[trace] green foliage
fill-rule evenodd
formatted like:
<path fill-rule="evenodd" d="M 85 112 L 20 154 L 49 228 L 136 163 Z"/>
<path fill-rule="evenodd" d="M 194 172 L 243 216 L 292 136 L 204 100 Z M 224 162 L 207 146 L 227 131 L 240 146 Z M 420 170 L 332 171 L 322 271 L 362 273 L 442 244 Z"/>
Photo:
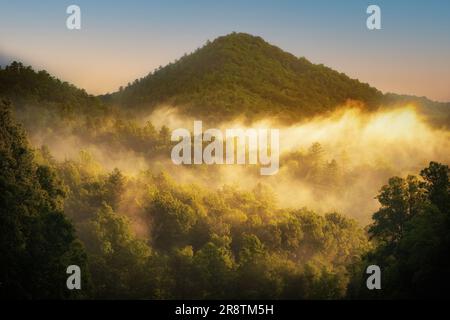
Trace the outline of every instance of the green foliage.
<path fill-rule="evenodd" d="M 126 217 L 116 214 L 109 205 L 104 204 L 92 218 L 85 222 L 79 227 L 81 240 L 86 244 L 86 249 L 88 253 L 89 263 L 89 269 L 92 277 L 93 293 L 94 298 L 110 299 L 115 298 L 140 298 L 146 294 L 150 294 L 150 287 L 143 286 L 142 280 L 146 279 L 148 276 L 147 262 L 151 252 L 145 242 L 136 238 L 131 231 L 128 219 Z"/>
<path fill-rule="evenodd" d="M 114 154 L 118 150 L 129 149 L 147 156 L 157 156 L 162 153 L 167 154 L 171 145 L 169 128 L 163 126 L 159 131 L 149 121 L 143 125 L 139 124 L 139 119 L 134 119 L 124 111 L 108 106 L 97 97 L 89 95 L 84 91 L 51 76 L 45 71 L 35 71 L 29 66 L 25 66 L 18 62 L 14 62 L 0 70 L 0 96 L 14 102 L 14 113 L 17 118 L 31 135 L 39 135 L 44 141 L 54 142 L 56 136 L 75 137 L 82 143 L 91 144 L 93 143 Z"/>
<path fill-rule="evenodd" d="M 150 219 L 150 238 L 155 249 L 162 255 L 168 257 L 172 290 L 162 290 L 171 298 L 302 298 L 310 297 L 337 298 L 344 296 L 347 279 L 344 268 L 367 249 L 368 245 L 364 234 L 355 222 L 338 214 L 330 214 L 323 217 L 307 210 L 287 211 L 278 209 L 269 193 L 262 185 L 258 185 L 252 192 L 243 192 L 231 187 L 225 187 L 216 191 L 206 191 L 194 186 L 187 188 L 176 184 L 165 176 L 153 176 L 149 182 L 149 197 L 150 205 L 146 206 L 145 213 Z M 299 286 L 316 290 L 315 294 L 302 290 L 295 292 L 291 282 L 295 278 Z M 335 288 L 326 294 L 324 287 Z M 157 185 L 156 192 L 151 191 L 153 183 Z M 310 267 L 305 269 L 307 263 Z"/>
<path fill-rule="evenodd" d="M 267 186 L 258 183 L 253 190 L 244 191 L 229 185 L 219 189 L 206 190 L 194 185 L 185 185 L 178 183 L 165 173 L 153 174 L 148 171 L 134 177 L 126 176 L 116 169 L 110 173 L 104 172 L 86 152 L 81 153 L 79 160 L 54 161 L 44 148 L 37 153 L 42 162 L 49 164 L 62 179 L 64 189 L 68 197 L 64 204 L 65 211 L 75 221 L 79 236 L 86 248 L 92 280 L 92 297 L 101 298 L 211 299 L 228 298 L 340 298 L 344 296 L 347 282 L 346 267 L 356 261 L 359 256 L 367 250 L 368 242 L 363 232 L 354 221 L 336 213 L 321 216 L 309 210 L 288 210 L 279 208 L 272 192 Z"/>
<path fill-rule="evenodd" d="M 403 234 L 407 222 L 421 211 L 424 201 L 424 191 L 421 187 L 421 184 L 417 178 L 413 176 L 408 176 L 407 180 L 397 177 L 390 178 L 388 185 L 383 186 L 377 198 L 382 207 L 373 216 L 375 223 L 369 229 L 370 234 L 378 240 L 390 245 L 397 245 Z"/>
<path fill-rule="evenodd" d="M 36 72 L 30 67 L 14 61 L 3 69 L 0 69 L 0 95 L 13 101 L 19 109 L 34 108 L 38 107 L 43 111 L 47 109 L 49 117 L 61 116 L 72 118 L 76 116 L 80 112 L 100 115 L 105 109 L 98 98 L 88 95 L 84 90 L 78 89 L 74 86 L 66 82 L 63 82 L 51 76 L 45 70 Z"/>
<path fill-rule="evenodd" d="M 449 191 L 450 187 L 448 166 L 437 163 L 431 162 L 428 168 L 421 171 L 421 179 L 411 176 L 406 179 L 396 177 L 389 180 L 389 184 L 382 188 L 378 198 L 383 207 L 373 215 L 374 222 L 369 230 L 376 243 L 376 247 L 368 253 L 360 263 L 353 267 L 354 278 L 349 287 L 349 296 L 361 298 L 373 297 L 380 298 L 440 298 L 449 297 L 448 288 L 450 284 L 450 261 L 448 253 L 450 249 L 450 213 L 449 209 L 450 199 Z M 370 264 L 376 264 L 380 266 L 382 271 L 382 290 L 371 292 L 364 288 L 364 282 L 362 277 L 365 267 Z"/>
<path fill-rule="evenodd" d="M 153 228 L 155 231 L 153 235 L 153 243 L 158 248 L 168 250 L 174 246 L 178 246 L 185 241 L 197 219 L 196 214 L 193 208 L 177 199 L 171 193 L 158 193 L 155 197 L 151 205 L 150 213 L 152 221 Z"/>
<path fill-rule="evenodd" d="M 54 172 L 48 167 L 37 165 L 22 129 L 17 125 L 11 117 L 10 106 L 4 102 L 0 102 L 0 163 L 1 167 L 0 178 L 0 254 L 2 261 L 0 265 L 0 293 L 2 297 L 15 298 L 42 299 L 75 298 L 86 294 L 89 288 L 88 273 L 83 274 L 83 280 L 87 289 L 81 293 L 67 290 L 66 285 L 66 268 L 70 265 L 75 264 L 86 270 L 86 257 L 82 245 L 76 240 L 74 228 L 62 212 L 62 199 L 65 195 Z"/>

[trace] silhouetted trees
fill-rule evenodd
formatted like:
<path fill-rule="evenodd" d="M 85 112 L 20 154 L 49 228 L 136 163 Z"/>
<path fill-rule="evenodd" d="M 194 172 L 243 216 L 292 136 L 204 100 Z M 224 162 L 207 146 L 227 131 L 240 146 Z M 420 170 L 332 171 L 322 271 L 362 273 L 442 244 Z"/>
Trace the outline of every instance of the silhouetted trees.
<path fill-rule="evenodd" d="M 355 277 L 349 288 L 349 296 L 365 298 L 369 297 L 384 298 L 440 298 L 449 297 L 448 288 L 450 284 L 450 226 L 449 169 L 447 165 L 431 162 L 429 166 L 422 170 L 419 177 L 410 176 L 406 179 L 395 177 L 390 179 L 388 184 L 382 188 L 378 197 L 382 207 L 373 216 L 374 221 L 369 230 L 369 234 L 373 238 L 375 246 L 364 258 L 360 265 L 353 270 Z M 362 276 L 365 267 L 370 264 L 379 265 L 382 271 L 382 290 L 367 291 Z"/>

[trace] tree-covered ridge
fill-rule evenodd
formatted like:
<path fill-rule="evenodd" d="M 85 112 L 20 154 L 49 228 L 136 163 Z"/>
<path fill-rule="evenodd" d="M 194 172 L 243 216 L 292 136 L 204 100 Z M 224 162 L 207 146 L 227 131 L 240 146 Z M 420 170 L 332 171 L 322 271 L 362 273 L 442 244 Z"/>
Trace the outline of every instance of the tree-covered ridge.
<path fill-rule="evenodd" d="M 37 71 L 19 62 L 14 62 L 4 68 L 0 68 L 0 97 L 12 102 L 14 115 L 23 125 L 30 136 L 37 135 L 51 140 L 55 137 L 77 137 L 82 143 L 91 144 L 106 148 L 112 152 L 120 150 L 129 149 L 150 157 L 166 151 L 169 146 L 169 133 L 168 128 L 164 126 L 158 130 L 149 122 L 140 125 L 135 118 L 127 114 L 126 110 L 119 110 L 105 104 L 99 98 L 88 94 L 83 90 L 49 75 L 45 70 Z"/>
<path fill-rule="evenodd" d="M 87 94 L 84 90 L 50 75 L 45 70 L 37 71 L 18 62 L 14 62 L 4 68 L 0 67 L 0 97 L 10 99 L 19 111 L 16 116 L 27 128 L 32 125 L 40 127 L 60 125 L 64 127 L 80 120 L 86 123 L 78 127 L 84 130 L 104 125 L 105 118 L 135 118 L 153 111 L 156 106 L 167 103 L 190 115 L 214 122 L 219 122 L 241 116 L 250 121 L 267 116 L 289 122 L 296 122 L 313 115 L 329 112 L 350 100 L 361 101 L 369 111 L 382 105 L 386 106 L 411 104 L 416 106 L 432 125 L 450 127 L 450 103 L 439 103 L 423 98 L 392 94 L 384 95 L 376 89 L 322 65 L 316 65 L 303 58 L 298 58 L 266 42 L 261 38 L 242 33 L 233 33 L 208 43 L 194 52 L 149 74 L 115 93 L 97 97 Z"/>
<path fill-rule="evenodd" d="M 424 97 L 420 97 L 408 95 L 402 95 L 390 93 L 385 93 L 383 100 L 384 105 L 412 105 L 416 107 L 419 113 L 423 115 L 427 120 L 427 122 L 435 127 L 446 128 L 450 128 L 450 102 L 439 102 L 433 101 Z"/>
<path fill-rule="evenodd" d="M 239 115 L 244 115 L 251 119 L 263 115 L 280 116 L 283 120 L 308 116 L 333 109 L 350 99 L 362 101 L 370 108 L 375 108 L 383 95 L 378 90 L 322 65 L 316 65 L 303 58 L 298 58 L 266 42 L 261 38 L 242 33 L 233 33 L 226 36 L 220 37 L 192 53 L 183 57 L 177 61 L 157 70 L 107 98 L 128 108 L 149 108 L 161 103 L 170 103 L 182 107 L 191 115 L 208 117 L 213 120 L 229 118 Z"/>
<path fill-rule="evenodd" d="M 52 76 L 46 70 L 35 71 L 29 66 L 25 66 L 21 63 L 15 61 L 4 68 L 0 68 L 0 96 L 8 99 L 14 102 L 15 106 L 19 108 L 32 107 L 36 108 L 49 109 L 57 115 L 74 116 L 80 113 L 86 113 L 97 114 L 105 109 L 99 99 L 86 93 L 85 90 L 78 88 L 71 84 L 62 81 Z"/>

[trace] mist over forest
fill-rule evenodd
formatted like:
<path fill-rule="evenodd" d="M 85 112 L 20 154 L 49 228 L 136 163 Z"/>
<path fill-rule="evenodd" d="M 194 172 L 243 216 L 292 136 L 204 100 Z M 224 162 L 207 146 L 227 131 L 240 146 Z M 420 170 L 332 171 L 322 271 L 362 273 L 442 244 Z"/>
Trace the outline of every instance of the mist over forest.
<path fill-rule="evenodd" d="M 303 57 L 298 58 L 248 34 L 235 33 L 219 38 L 111 94 L 96 97 L 43 71 L 15 62 L 0 69 L 1 125 L 1 180 L 0 253 L 6 263 L 1 264 L 0 295 L 21 298 L 184 299 L 334 299 L 443 297 L 450 280 L 449 238 L 450 220 L 449 180 L 450 144 L 450 103 L 433 102 L 425 98 L 387 94 L 322 65 L 313 64 Z M 181 128 L 192 130 L 193 120 L 201 120 L 207 128 L 276 128 L 280 130 L 280 170 L 274 176 L 261 176 L 256 165 L 174 165 L 170 158 L 172 129 Z M 372 263 L 384 269 L 383 292 L 367 291 L 365 284 L 365 268 Z M 83 269 L 83 291 L 66 291 L 66 266 L 77 264 Z"/>

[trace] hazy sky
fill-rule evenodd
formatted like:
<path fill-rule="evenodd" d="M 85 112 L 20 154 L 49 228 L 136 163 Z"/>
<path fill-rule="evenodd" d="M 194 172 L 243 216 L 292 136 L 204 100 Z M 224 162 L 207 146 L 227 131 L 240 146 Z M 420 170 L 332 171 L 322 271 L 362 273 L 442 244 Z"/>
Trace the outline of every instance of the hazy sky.
<path fill-rule="evenodd" d="M 411 0 L 341 0 L 276 1 L 256 0 L 189 1 L 185 0 L 143 1 L 86 1 L 82 0 L 62 1 L 12 1 L 0 0 L 0 63 L 5 63 L 15 58 L 38 69 L 45 69 L 60 78 L 69 81 L 93 94 L 105 93 L 145 75 L 150 71 L 200 47 L 209 39 L 235 31 L 259 35 L 269 42 L 297 56 L 304 56 L 315 63 L 322 63 L 385 91 L 426 96 L 432 99 L 450 101 L 450 0 L 415 1 Z M 82 30 L 72 32 L 66 28 L 66 7 L 71 4 L 80 5 L 82 14 Z M 382 13 L 382 30 L 370 31 L 366 28 L 366 9 L 369 4 L 380 5 Z"/>

